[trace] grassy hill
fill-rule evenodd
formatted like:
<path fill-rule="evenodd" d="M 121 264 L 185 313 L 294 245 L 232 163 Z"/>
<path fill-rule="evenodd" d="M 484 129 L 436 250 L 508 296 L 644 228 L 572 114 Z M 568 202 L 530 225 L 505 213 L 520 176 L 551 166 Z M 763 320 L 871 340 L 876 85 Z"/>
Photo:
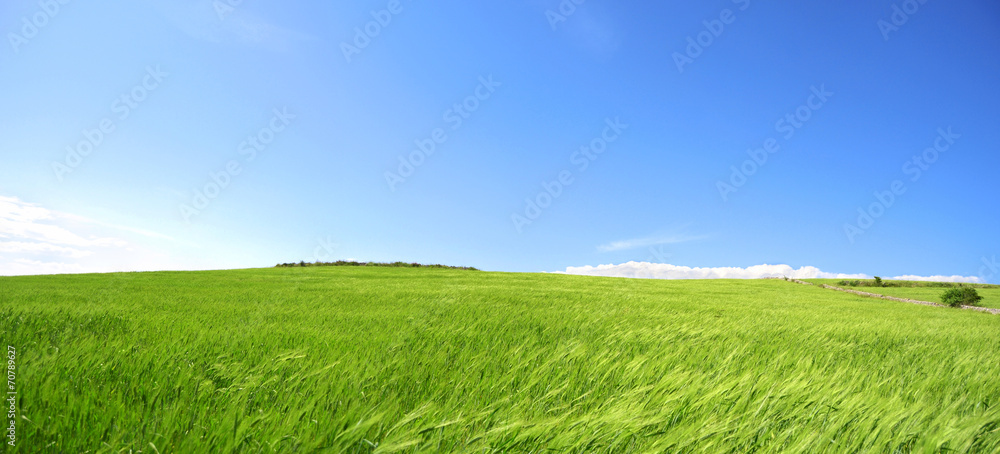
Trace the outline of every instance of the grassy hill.
<path fill-rule="evenodd" d="M 210 272 L 169 272 L 0 278 L 0 334 L 17 352 L 18 422 L 16 452 L 416 452 L 800 452 L 1000 452 L 1000 316 L 872 299 L 776 280 L 657 281 L 556 275 L 495 273 L 433 268 L 296 267 Z"/>
<path fill-rule="evenodd" d="M 941 295 L 950 288 L 953 288 L 958 285 L 943 287 L 927 286 L 925 282 L 895 281 L 888 281 L 897 286 L 887 287 L 874 287 L 841 285 L 842 280 L 832 279 L 807 279 L 806 281 L 817 284 L 825 284 L 872 293 L 884 295 L 938 303 L 942 303 Z M 973 288 L 983 297 L 978 306 L 1000 309 L 1000 286 L 984 284 L 962 284 Z"/>

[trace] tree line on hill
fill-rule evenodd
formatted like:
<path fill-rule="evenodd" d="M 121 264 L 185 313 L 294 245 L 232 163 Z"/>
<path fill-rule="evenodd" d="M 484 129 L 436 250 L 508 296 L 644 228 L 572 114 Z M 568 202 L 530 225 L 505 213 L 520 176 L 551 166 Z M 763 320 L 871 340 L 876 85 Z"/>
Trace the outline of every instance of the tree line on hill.
<path fill-rule="evenodd" d="M 386 267 L 430 268 L 441 269 L 450 269 L 469 270 L 480 271 L 474 267 L 449 266 L 438 264 L 422 264 L 414 262 L 410 263 L 398 261 L 396 262 L 363 262 L 339 260 L 334 262 L 320 262 L 322 261 L 308 262 L 303 261 L 287 263 L 279 263 L 274 267 L 303 267 L 326 266 L 363 266 Z"/>
<path fill-rule="evenodd" d="M 842 287 L 846 286 L 855 287 L 919 287 L 942 288 L 961 288 L 965 287 L 976 288 L 989 288 L 998 286 L 987 284 L 944 282 L 916 281 L 888 280 L 883 280 L 880 276 L 875 276 L 873 280 L 841 280 L 837 282 L 837 285 Z"/>

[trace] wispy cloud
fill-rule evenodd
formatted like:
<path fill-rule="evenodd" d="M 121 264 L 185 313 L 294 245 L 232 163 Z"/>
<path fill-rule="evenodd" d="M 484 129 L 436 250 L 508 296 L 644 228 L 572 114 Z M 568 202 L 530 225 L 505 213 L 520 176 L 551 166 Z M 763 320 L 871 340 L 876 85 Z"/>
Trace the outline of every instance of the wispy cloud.
<path fill-rule="evenodd" d="M 83 218 L 59 213 L 51 211 L 34 204 L 24 202 L 15 197 L 8 197 L 0 196 L 0 238 L 28 241 L 49 245 L 84 247 L 119 247 L 124 246 L 124 241 L 115 238 L 92 235 L 84 237 L 70 230 L 67 226 L 87 221 Z"/>
<path fill-rule="evenodd" d="M 44 274 L 78 272 L 120 271 L 138 269 L 148 258 L 143 255 L 143 247 L 117 235 L 125 232 L 163 240 L 174 240 L 169 236 L 146 230 L 102 222 L 71 214 L 51 210 L 36 204 L 23 201 L 16 197 L 0 196 L 0 275 Z"/>
<path fill-rule="evenodd" d="M 704 235 L 697 236 L 672 234 L 670 235 L 660 235 L 616 241 L 598 246 L 597 249 L 602 252 L 609 252 L 661 245 L 670 244 L 674 244 L 704 239 L 708 237 Z"/>
<path fill-rule="evenodd" d="M 0 263 L 0 275 L 32 275 L 55 274 L 82 273 L 89 271 L 85 266 L 80 264 L 26 259 L 20 258 L 8 262 Z"/>
<path fill-rule="evenodd" d="M 853 274 L 825 272 L 813 266 L 804 266 L 797 269 L 785 264 L 775 265 L 764 264 L 744 268 L 736 267 L 690 267 L 659 263 L 639 262 L 632 261 L 627 263 L 592 266 L 570 267 L 558 274 L 566 274 L 653 279 L 755 279 L 771 277 L 786 277 L 798 279 L 818 278 L 823 279 L 866 279 L 872 277 L 865 274 Z M 967 276 L 916 276 L 909 275 L 890 278 L 898 280 L 914 280 L 976 283 L 981 282 L 980 278 Z"/>
<path fill-rule="evenodd" d="M 179 241 L 170 236 L 155 232 L 143 229 L 120 225 L 102 222 L 100 221 L 87 219 L 69 215 L 70 216 L 92 224 L 110 228 L 122 231 L 134 233 L 148 237 L 162 239 L 172 241 Z"/>
<path fill-rule="evenodd" d="M 69 247 L 59 246 L 47 243 L 41 243 L 14 241 L 10 241 L 4 242 L 0 241 L 0 253 L 17 254 L 23 254 L 52 253 L 73 258 L 82 258 L 93 254 L 93 252 Z"/>
<path fill-rule="evenodd" d="M 554 30 L 565 37 L 568 41 L 600 58 L 608 58 L 619 50 L 621 42 L 621 38 L 618 32 L 619 26 L 606 8 L 597 3 L 572 2 L 557 0 L 541 0 L 536 2 L 540 10 L 546 11 L 539 15 L 539 19 L 547 21 Z"/>
<path fill-rule="evenodd" d="M 896 280 L 921 281 L 944 282 L 969 283 L 985 283 L 981 278 L 973 276 L 959 276 L 961 275 L 943 276 L 942 275 L 928 276 L 902 275 L 904 276 L 896 276 L 889 279 Z"/>
<path fill-rule="evenodd" d="M 307 35 L 275 25 L 254 13 L 251 6 L 243 4 L 221 11 L 215 7 L 217 2 L 194 0 L 159 0 L 152 2 L 165 18 L 187 35 L 193 38 L 214 43 L 229 43 L 264 47 L 269 49 L 279 51 L 287 50 L 293 43 L 310 39 Z"/>

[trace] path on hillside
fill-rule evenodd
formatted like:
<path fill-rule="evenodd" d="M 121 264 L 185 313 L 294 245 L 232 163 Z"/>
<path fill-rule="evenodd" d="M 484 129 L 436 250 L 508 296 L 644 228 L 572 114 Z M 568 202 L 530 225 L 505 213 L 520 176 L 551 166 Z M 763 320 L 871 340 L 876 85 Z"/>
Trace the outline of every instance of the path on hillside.
<path fill-rule="evenodd" d="M 825 284 L 815 284 L 795 279 L 788 278 L 787 281 L 805 285 L 816 285 L 820 287 L 858 295 L 908 303 L 939 307 L 950 307 L 945 305 L 937 303 L 890 296 L 837 287 Z M 982 307 L 962 305 L 960 309 L 966 309 L 1000 315 L 1000 309 L 995 309 Z"/>

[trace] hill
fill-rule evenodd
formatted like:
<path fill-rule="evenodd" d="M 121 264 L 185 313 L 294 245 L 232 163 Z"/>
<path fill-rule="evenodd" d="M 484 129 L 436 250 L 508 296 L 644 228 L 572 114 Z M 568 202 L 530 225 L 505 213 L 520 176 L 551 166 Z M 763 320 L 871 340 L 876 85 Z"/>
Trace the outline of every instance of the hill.
<path fill-rule="evenodd" d="M 223 271 L 0 277 L 0 332 L 17 353 L 17 426 L 18 452 L 60 451 L 227 452 L 496 452 L 553 450 L 559 452 L 847 452 L 1000 451 L 1000 360 L 1000 318 L 994 315 L 876 300 L 778 280 L 659 281 L 542 274 L 493 273 L 440 268 L 317 266 Z"/>
<path fill-rule="evenodd" d="M 844 285 L 842 280 L 830 279 L 807 279 L 806 281 L 816 284 L 824 284 L 836 286 L 884 295 L 938 303 L 942 303 L 941 296 L 948 288 L 967 287 L 975 288 L 984 299 L 979 304 L 980 306 L 995 309 L 1000 309 L 1000 286 L 987 284 L 964 284 L 928 282 L 898 281 L 884 281 L 890 285 L 883 287 L 858 286 Z"/>

